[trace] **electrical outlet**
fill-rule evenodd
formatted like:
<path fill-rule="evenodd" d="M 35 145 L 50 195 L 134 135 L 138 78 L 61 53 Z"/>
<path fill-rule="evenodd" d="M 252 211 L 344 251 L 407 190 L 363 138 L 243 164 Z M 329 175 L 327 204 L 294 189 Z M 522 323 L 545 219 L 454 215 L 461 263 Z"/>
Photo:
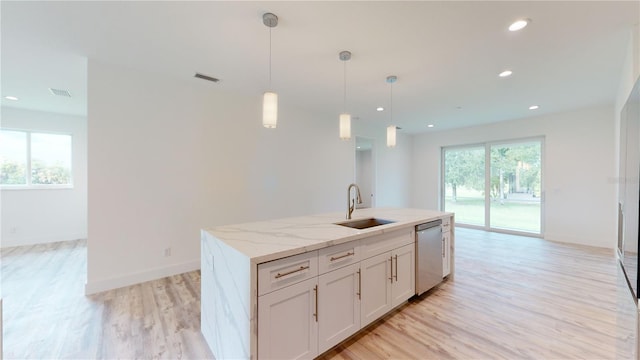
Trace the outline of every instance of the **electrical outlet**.
<path fill-rule="evenodd" d="M 12 234 L 16 234 L 17 232 L 17 227 L 15 226 L 11 227 L 10 226 L 9 233 Z"/>
<path fill-rule="evenodd" d="M 164 256 L 167 257 L 171 256 L 171 249 L 172 251 L 171 247 L 169 247 L 164 249 Z"/>

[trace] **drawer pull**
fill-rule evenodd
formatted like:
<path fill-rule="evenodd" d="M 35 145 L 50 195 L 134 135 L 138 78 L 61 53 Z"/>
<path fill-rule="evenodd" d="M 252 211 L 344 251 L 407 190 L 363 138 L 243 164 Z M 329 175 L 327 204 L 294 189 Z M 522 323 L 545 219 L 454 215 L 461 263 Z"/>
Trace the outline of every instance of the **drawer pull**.
<path fill-rule="evenodd" d="M 332 257 L 331 256 L 330 261 L 333 261 L 341 259 L 350 256 L 352 256 L 356 253 L 352 252 L 347 252 L 346 254 L 339 256 L 336 257 Z"/>
<path fill-rule="evenodd" d="M 300 268 L 290 271 L 283 273 L 277 273 L 275 276 L 276 279 L 301 271 L 308 269 L 309 269 L 309 266 L 300 266 Z"/>

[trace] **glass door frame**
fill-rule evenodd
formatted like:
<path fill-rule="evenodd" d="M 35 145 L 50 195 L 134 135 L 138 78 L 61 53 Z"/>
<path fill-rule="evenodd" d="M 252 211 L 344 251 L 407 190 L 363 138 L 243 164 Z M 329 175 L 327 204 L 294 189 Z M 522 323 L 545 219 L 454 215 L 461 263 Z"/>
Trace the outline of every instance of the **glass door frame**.
<path fill-rule="evenodd" d="M 484 226 L 475 225 L 460 223 L 456 221 L 457 226 L 494 232 L 543 238 L 545 227 L 545 189 L 544 185 L 545 161 L 545 136 L 537 136 L 478 143 L 468 144 L 456 146 L 445 146 L 441 147 L 440 166 L 440 193 L 439 206 L 441 211 L 445 211 L 445 194 L 446 190 L 445 177 L 445 151 L 449 149 L 461 149 L 475 147 L 484 147 L 485 155 L 485 178 L 484 215 L 485 217 Z M 491 227 L 491 147 L 498 145 L 504 145 L 522 143 L 528 142 L 540 142 L 540 233 Z"/>

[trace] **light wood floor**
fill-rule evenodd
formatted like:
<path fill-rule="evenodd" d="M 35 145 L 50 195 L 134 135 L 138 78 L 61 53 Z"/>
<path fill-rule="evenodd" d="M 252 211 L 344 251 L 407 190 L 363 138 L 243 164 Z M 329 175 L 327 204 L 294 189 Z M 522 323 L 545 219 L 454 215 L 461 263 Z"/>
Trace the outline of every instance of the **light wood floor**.
<path fill-rule="evenodd" d="M 355 337 L 325 355 L 324 359 L 602 359 L 616 358 L 616 262 L 612 251 L 549 242 L 539 239 L 498 234 L 466 229 L 456 229 L 456 278 L 411 301 Z M 86 267 L 86 249 L 83 241 L 2 249 L 2 291 L 4 299 L 4 355 L 6 359 L 77 358 L 137 358 L 198 359 L 213 358 L 200 333 L 200 275 L 198 271 L 85 297 L 83 293 Z"/>

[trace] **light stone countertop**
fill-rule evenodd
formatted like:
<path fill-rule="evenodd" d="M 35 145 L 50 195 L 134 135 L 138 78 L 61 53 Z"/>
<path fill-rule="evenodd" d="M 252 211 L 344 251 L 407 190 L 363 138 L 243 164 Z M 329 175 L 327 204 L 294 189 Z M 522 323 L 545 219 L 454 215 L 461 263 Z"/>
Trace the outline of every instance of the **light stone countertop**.
<path fill-rule="evenodd" d="M 252 263 L 257 264 L 327 247 L 370 236 L 386 233 L 426 222 L 451 216 L 453 213 L 421 209 L 399 208 L 370 208 L 355 210 L 352 216 L 352 220 L 365 219 L 371 217 L 394 221 L 394 223 L 377 226 L 367 229 L 355 229 L 334 224 L 346 221 L 345 212 L 304 216 L 238 224 L 220 226 L 203 230 L 250 259 Z"/>

